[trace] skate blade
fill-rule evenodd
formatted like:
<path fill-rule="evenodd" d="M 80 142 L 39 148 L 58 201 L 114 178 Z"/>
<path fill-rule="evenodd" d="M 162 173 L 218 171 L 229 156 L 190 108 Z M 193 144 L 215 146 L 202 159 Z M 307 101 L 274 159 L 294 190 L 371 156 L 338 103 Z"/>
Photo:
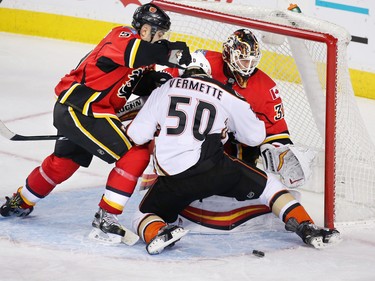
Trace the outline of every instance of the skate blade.
<path fill-rule="evenodd" d="M 320 249 L 324 247 L 324 243 L 322 237 L 313 237 L 315 238 L 311 238 L 310 242 L 309 240 L 309 245 L 317 249 Z"/>
<path fill-rule="evenodd" d="M 341 234 L 339 233 L 336 233 L 332 234 L 329 238 L 328 242 L 324 243 L 325 244 L 328 246 L 331 246 L 339 243 L 343 241 Z"/>
<path fill-rule="evenodd" d="M 172 244 L 173 244 L 179 240 L 189 232 L 189 230 L 185 230 L 185 229 L 180 228 L 173 231 L 172 232 L 172 237 L 169 241 L 165 241 L 161 238 L 158 238 L 153 241 L 149 244 L 148 244 L 146 248 L 148 253 L 151 255 L 161 254 L 160 253 L 167 247 Z"/>
<path fill-rule="evenodd" d="M 95 240 L 105 244 L 120 244 L 122 241 L 123 236 L 118 235 L 105 233 L 99 229 L 97 228 L 93 228 L 89 234 L 89 238 L 93 240 Z"/>
<path fill-rule="evenodd" d="M 93 228 L 89 234 L 89 238 L 106 244 L 118 244 L 123 243 L 129 246 L 132 246 L 138 242 L 139 238 L 140 237 L 128 229 L 124 228 L 125 232 L 125 235 L 123 236 L 118 235 L 109 233 L 105 233 L 99 229 L 97 228 Z"/>
<path fill-rule="evenodd" d="M 321 237 L 317 237 L 313 238 L 310 242 L 310 245 L 317 249 L 321 249 L 330 247 L 339 243 L 342 241 L 342 238 L 339 232 L 334 234 L 333 233 L 327 242 L 323 242 L 323 238 Z"/>
<path fill-rule="evenodd" d="M 139 236 L 128 229 L 124 228 L 125 232 L 125 235 L 121 238 L 121 242 L 129 246 L 132 246 L 138 242 L 139 238 Z"/>

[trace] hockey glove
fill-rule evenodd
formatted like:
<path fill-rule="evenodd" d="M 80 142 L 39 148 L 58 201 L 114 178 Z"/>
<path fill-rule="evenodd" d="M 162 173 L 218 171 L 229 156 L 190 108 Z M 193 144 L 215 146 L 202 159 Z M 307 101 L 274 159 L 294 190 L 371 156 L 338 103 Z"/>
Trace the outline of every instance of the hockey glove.
<path fill-rule="evenodd" d="M 144 73 L 134 88 L 132 92 L 134 94 L 138 96 L 149 96 L 153 90 L 160 86 L 173 77 L 169 73 L 158 71 L 149 71 Z"/>
<path fill-rule="evenodd" d="M 290 188 L 295 188 L 304 184 L 307 179 L 311 176 L 311 165 L 315 155 L 311 150 L 291 145 L 281 145 L 276 146 L 272 144 L 267 143 L 260 146 L 261 154 L 264 169 L 268 172 L 275 173 L 280 175 L 280 178 L 283 184 Z"/>
<path fill-rule="evenodd" d="M 186 65 L 190 64 L 192 59 L 190 53 L 189 48 L 186 44 L 186 43 L 181 41 L 173 42 L 168 41 L 163 39 L 156 42 L 155 44 L 161 44 L 167 48 L 169 52 L 168 53 L 168 61 L 165 65 L 175 68 L 175 67 L 180 68 L 184 68 L 180 66 L 182 65 Z"/>

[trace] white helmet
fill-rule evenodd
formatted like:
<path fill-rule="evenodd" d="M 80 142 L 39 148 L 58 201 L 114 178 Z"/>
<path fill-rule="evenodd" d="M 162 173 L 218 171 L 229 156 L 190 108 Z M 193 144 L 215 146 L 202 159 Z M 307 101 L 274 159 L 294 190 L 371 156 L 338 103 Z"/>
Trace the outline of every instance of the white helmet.
<path fill-rule="evenodd" d="M 211 67 L 209 62 L 201 51 L 196 51 L 190 54 L 192 59 L 190 64 L 186 67 L 185 71 L 189 69 L 195 69 L 199 68 L 203 70 L 210 78 L 211 76 Z M 182 75 L 182 73 L 179 74 Z"/>

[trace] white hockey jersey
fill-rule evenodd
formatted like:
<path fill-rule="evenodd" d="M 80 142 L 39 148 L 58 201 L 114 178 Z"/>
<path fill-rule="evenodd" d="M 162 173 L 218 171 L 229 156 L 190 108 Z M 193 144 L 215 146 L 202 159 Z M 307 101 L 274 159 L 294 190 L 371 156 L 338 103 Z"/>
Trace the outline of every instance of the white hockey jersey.
<path fill-rule="evenodd" d="M 239 95 L 213 79 L 205 77 L 191 77 L 187 78 L 173 78 L 160 87 L 154 90 L 141 110 L 127 129 L 128 136 L 138 145 L 146 143 L 155 138 L 154 159 L 160 168 L 169 175 L 176 175 L 188 169 L 197 163 L 201 154 L 201 146 L 208 134 L 223 134 L 227 131 L 233 132 L 235 137 L 239 142 L 252 146 L 256 146 L 262 143 L 266 136 L 264 122 L 257 119 L 249 104 Z M 157 137 L 154 134 L 159 130 Z M 165 174 L 158 172 L 159 176 Z"/>

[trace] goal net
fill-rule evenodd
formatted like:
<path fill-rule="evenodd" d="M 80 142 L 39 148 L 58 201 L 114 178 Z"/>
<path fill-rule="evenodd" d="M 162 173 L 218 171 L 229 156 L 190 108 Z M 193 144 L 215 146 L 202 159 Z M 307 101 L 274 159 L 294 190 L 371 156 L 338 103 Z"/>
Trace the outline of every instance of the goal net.
<path fill-rule="evenodd" d="M 316 153 L 312 176 L 303 189 L 309 191 L 322 194 L 324 201 L 325 226 L 331 227 L 336 223 L 375 220 L 375 147 L 369 136 L 359 112 L 350 80 L 346 50 L 351 38 L 345 29 L 328 22 L 309 17 L 301 13 L 286 10 L 276 10 L 216 1 L 173 1 L 153 0 L 155 4 L 167 11 L 171 18 L 172 25 L 170 37 L 172 41 L 187 41 L 191 51 L 198 49 L 222 50 L 222 43 L 236 30 L 245 27 L 251 29 L 260 41 L 262 53 L 262 57 L 259 67 L 275 80 L 281 93 L 285 110 L 285 116 L 293 142 L 297 145 L 310 147 Z"/>

